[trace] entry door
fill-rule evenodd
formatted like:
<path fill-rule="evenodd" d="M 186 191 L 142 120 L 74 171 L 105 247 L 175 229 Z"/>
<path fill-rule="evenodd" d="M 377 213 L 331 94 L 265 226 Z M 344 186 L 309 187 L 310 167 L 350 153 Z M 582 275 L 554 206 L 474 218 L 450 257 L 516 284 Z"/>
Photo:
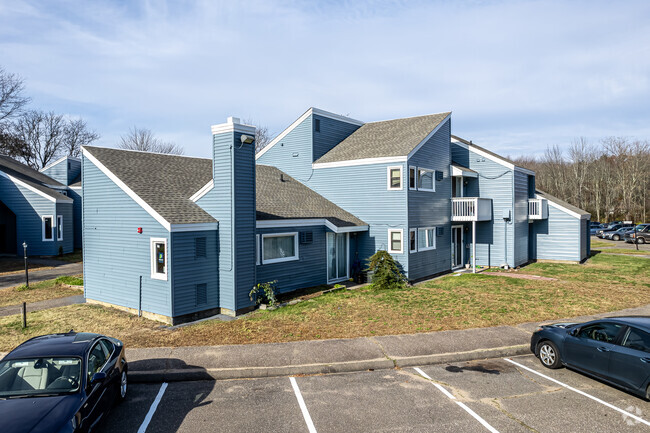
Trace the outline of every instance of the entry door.
<path fill-rule="evenodd" d="M 327 232 L 328 270 L 328 281 L 342 280 L 348 278 L 347 266 L 348 262 L 347 251 L 347 233 L 335 233 Z"/>
<path fill-rule="evenodd" d="M 452 268 L 459 267 L 463 265 L 463 228 L 459 226 L 460 227 L 452 227 Z"/>

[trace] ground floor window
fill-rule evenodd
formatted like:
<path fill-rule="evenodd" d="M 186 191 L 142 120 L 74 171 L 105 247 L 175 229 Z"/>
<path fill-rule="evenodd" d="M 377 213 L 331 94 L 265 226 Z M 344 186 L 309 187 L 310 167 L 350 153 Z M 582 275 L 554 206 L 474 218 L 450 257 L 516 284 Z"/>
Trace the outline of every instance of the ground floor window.
<path fill-rule="evenodd" d="M 402 240 L 403 238 L 403 233 L 402 229 L 388 229 L 388 238 L 389 244 L 388 251 L 389 253 L 402 254 L 403 252 Z"/>
<path fill-rule="evenodd" d="M 54 240 L 53 235 L 53 216 L 43 216 L 42 219 L 42 240 L 45 241 L 52 241 Z"/>
<path fill-rule="evenodd" d="M 417 244 L 417 229 L 410 229 L 409 232 L 409 251 L 412 252 L 417 252 L 418 249 Z"/>
<path fill-rule="evenodd" d="M 436 248 L 435 241 L 435 237 L 436 231 L 435 227 L 430 227 L 426 228 L 418 228 L 418 250 L 421 251 L 431 250 Z"/>
<path fill-rule="evenodd" d="M 167 238 L 151 238 L 151 278 L 163 280 L 167 280 L 167 265 L 168 261 L 167 252 Z"/>
<path fill-rule="evenodd" d="M 269 234 L 262 234 L 262 264 L 267 264 L 295 260 L 299 260 L 298 247 L 298 232 L 291 232 L 293 233 Z"/>
<path fill-rule="evenodd" d="M 61 215 L 57 215 L 57 225 L 56 223 L 57 240 L 59 241 L 63 240 L 63 216 Z"/>

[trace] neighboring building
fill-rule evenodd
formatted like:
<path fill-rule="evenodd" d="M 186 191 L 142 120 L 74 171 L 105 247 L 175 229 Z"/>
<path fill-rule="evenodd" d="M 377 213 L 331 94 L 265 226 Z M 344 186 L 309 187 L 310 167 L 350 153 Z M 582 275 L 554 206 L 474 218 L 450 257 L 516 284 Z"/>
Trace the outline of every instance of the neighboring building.
<path fill-rule="evenodd" d="M 69 190 L 64 184 L 6 156 L 0 156 L 0 254 L 23 255 L 23 242 L 28 245 L 28 255 L 55 255 L 72 252 L 74 248 L 74 200 L 67 196 Z"/>
<path fill-rule="evenodd" d="M 589 217 L 535 191 L 535 173 L 451 134 L 451 112 L 369 123 L 310 108 L 256 156 L 252 142 L 256 129 L 230 117 L 227 123 L 213 126 L 213 159 L 205 159 L 92 147 L 83 148 L 84 277 L 87 300 L 124 307 L 164 321 L 176 323 L 216 313 L 237 314 L 253 308 L 248 293 L 256 283 L 276 280 L 281 292 L 346 280 L 376 251 L 384 248 L 395 257 L 406 276 L 415 281 L 467 265 L 513 267 L 552 256 L 554 239 L 544 227 L 555 227 L 556 209 L 580 214 L 578 224 L 563 226 L 562 240 L 579 254 L 557 254 L 557 260 L 581 261 L 589 254 L 588 239 L 579 234 Z"/>

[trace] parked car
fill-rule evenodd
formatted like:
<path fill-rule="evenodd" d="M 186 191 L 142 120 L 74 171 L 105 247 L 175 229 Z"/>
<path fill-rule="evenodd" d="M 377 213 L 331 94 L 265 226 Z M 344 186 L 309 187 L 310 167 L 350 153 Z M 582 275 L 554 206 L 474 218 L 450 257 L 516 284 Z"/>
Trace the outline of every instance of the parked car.
<path fill-rule="evenodd" d="M 96 334 L 70 332 L 63 334 L 53 334 L 33 338 L 21 344 L 0 361 L 0 417 L 3 433 L 34 432 L 87 432 L 105 415 L 115 402 L 125 399 L 127 388 L 127 365 L 123 343 L 116 339 Z"/>
<path fill-rule="evenodd" d="M 596 235 L 596 236 L 600 238 L 604 238 L 605 233 L 615 231 L 621 228 L 626 227 L 633 227 L 633 224 L 629 223 L 622 223 L 618 224 L 611 224 L 604 228 L 600 229 L 597 230 Z"/>
<path fill-rule="evenodd" d="M 584 323 L 559 323 L 541 326 L 532 335 L 530 349 L 545 367 L 554 369 L 567 366 L 650 400 L 650 317 L 618 317 L 597 320 Z"/>
<path fill-rule="evenodd" d="M 633 243 L 635 242 L 639 244 L 643 244 L 650 243 L 650 223 L 643 223 L 645 224 L 640 224 L 636 226 L 635 230 L 626 233 L 624 238 L 626 243 Z"/>
<path fill-rule="evenodd" d="M 622 240 L 624 239 L 624 235 L 629 232 L 634 230 L 634 227 L 622 227 L 615 231 L 605 232 L 603 238 L 606 239 L 610 239 L 616 241 Z"/>

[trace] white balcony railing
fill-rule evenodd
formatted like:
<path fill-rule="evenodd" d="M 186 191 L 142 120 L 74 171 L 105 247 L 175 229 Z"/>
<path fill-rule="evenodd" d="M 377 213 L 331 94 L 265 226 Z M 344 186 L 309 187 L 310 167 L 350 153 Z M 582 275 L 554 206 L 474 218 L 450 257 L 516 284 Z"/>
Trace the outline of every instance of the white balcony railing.
<path fill-rule="evenodd" d="M 548 204 L 546 199 L 528 199 L 528 220 L 542 220 L 548 218 Z"/>
<path fill-rule="evenodd" d="M 473 198 L 452 198 L 452 221 L 488 221 L 492 219 L 492 200 L 483 198 L 471 197 Z"/>

